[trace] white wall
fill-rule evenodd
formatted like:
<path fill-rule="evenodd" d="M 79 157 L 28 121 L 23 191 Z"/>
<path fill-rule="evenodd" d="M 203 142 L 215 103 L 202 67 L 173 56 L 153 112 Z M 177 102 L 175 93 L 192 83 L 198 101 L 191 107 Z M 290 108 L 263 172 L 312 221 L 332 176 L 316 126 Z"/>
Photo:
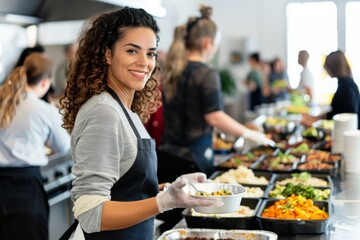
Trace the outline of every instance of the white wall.
<path fill-rule="evenodd" d="M 234 43 L 239 42 L 239 50 L 245 50 L 245 58 L 248 53 L 255 51 L 259 52 L 264 60 L 269 60 L 277 56 L 286 59 L 286 20 L 285 9 L 287 0 L 225 0 L 221 1 L 217 0 L 184 0 L 180 1 L 176 0 L 165 0 L 163 3 L 168 12 L 166 18 L 157 19 L 161 29 L 159 49 L 167 51 L 171 44 L 173 37 L 173 32 L 175 27 L 180 24 L 185 24 L 189 16 L 199 16 L 198 5 L 202 3 L 209 5 L 213 7 L 213 18 L 222 34 L 222 39 L 220 47 L 220 66 L 228 65 L 228 58 L 229 48 L 236 48 Z M 246 60 L 242 64 L 234 66 L 229 66 L 240 84 L 245 77 L 248 68 Z"/>
<path fill-rule="evenodd" d="M 249 51 L 258 51 L 262 54 L 264 58 L 271 58 L 277 56 L 286 57 L 286 19 L 285 12 L 286 0 L 225 0 L 221 1 L 217 0 L 184 0 L 180 1 L 176 0 L 167 0 L 162 2 L 168 11 L 167 17 L 157 20 L 160 26 L 161 32 L 160 48 L 164 50 L 168 49 L 171 43 L 173 30 L 177 25 L 186 23 L 189 16 L 199 16 L 198 5 L 202 3 L 209 5 L 213 7 L 213 18 L 222 34 L 223 38 L 246 38 L 250 40 Z"/>
<path fill-rule="evenodd" d="M 10 72 L 16 63 L 19 56 L 23 48 L 27 46 L 27 34 L 25 29 L 19 26 L 10 24 L 0 24 L 0 80 L 0 84 L 4 79 L 7 75 L 8 72 Z"/>

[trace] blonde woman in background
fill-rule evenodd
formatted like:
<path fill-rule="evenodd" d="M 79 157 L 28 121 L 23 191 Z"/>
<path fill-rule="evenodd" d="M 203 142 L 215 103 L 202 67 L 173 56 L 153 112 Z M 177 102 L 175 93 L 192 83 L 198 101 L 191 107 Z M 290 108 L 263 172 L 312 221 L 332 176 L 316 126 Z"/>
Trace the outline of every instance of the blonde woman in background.
<path fill-rule="evenodd" d="M 165 60 L 163 88 L 164 100 L 165 134 L 160 149 L 164 157 L 164 163 L 169 172 L 169 176 L 175 177 L 181 175 L 184 171 L 188 172 L 199 170 L 209 175 L 214 172 L 214 153 L 212 147 L 212 130 L 214 126 L 220 130 L 235 136 L 241 136 L 261 144 L 270 143 L 263 133 L 248 129 L 224 112 L 224 107 L 219 74 L 206 63 L 212 59 L 217 50 L 220 38 L 216 25 L 211 19 L 212 8 L 207 6 L 200 6 L 201 17 L 191 17 L 186 24 L 176 28 L 174 40 Z M 170 160 L 171 155 L 175 160 Z"/>
<path fill-rule="evenodd" d="M 0 223 L 0 239 L 48 239 L 48 219 L 49 213 L 47 197 L 43 188 L 39 167 L 45 165 L 49 162 L 45 152 L 45 146 L 51 148 L 53 152 L 64 152 L 70 150 L 70 139 L 68 133 L 61 127 L 62 121 L 61 116 L 55 107 L 40 99 L 49 89 L 53 62 L 42 53 L 32 53 L 26 59 L 23 65 L 16 67 L 0 88 Z"/>

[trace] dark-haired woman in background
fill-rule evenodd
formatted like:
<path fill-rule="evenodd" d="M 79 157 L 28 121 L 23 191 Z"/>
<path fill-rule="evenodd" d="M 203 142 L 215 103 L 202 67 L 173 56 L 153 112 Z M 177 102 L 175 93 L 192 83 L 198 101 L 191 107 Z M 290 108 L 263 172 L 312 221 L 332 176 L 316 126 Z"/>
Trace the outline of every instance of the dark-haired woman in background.
<path fill-rule="evenodd" d="M 351 69 L 346 59 L 345 55 L 342 51 L 338 50 L 330 53 L 326 58 L 325 62 L 324 67 L 330 77 L 338 79 L 338 86 L 336 91 L 331 102 L 331 111 L 327 113 L 327 119 L 332 119 L 333 116 L 340 113 L 358 113 L 358 124 L 360 124 L 359 117 L 359 89 L 353 79 Z"/>
<path fill-rule="evenodd" d="M 338 79 L 338 86 L 336 91 L 333 97 L 330 105 L 332 110 L 325 115 L 327 116 L 321 116 L 317 118 L 312 117 L 307 115 L 304 115 L 302 120 L 305 125 L 309 126 L 318 119 L 323 118 L 332 119 L 334 115 L 341 113 L 354 113 L 358 114 L 358 129 L 360 125 L 360 100 L 359 89 L 357 85 L 354 81 L 352 75 L 351 69 L 349 65 L 345 55 L 342 51 L 338 50 L 330 53 L 326 58 L 325 62 L 324 67 L 330 77 Z"/>
<path fill-rule="evenodd" d="M 61 127 L 62 123 L 61 115 L 55 107 L 39 99 L 48 91 L 50 84 L 50 79 L 52 71 L 52 62 L 42 53 L 33 53 L 26 57 L 22 65 L 15 68 L 0 89 L 0 239 L 48 239 L 48 219 L 49 213 L 47 197 L 43 188 L 39 167 L 48 164 L 48 159 L 45 152 L 45 145 L 55 153 L 68 151 L 70 147 L 70 139 L 68 133 Z"/>

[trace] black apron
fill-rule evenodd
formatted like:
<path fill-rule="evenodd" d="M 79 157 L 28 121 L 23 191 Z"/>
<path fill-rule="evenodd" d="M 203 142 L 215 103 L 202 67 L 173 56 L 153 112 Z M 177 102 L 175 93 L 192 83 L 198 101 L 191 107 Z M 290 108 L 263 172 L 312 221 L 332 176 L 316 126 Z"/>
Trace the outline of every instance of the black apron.
<path fill-rule="evenodd" d="M 214 152 L 212 146 L 212 134 L 210 133 L 202 136 L 192 141 L 188 147 L 192 155 L 192 156 L 200 171 L 204 173 L 208 176 L 210 176 L 215 171 L 214 162 Z"/>
<path fill-rule="evenodd" d="M 106 89 L 119 104 L 123 110 L 137 138 L 138 152 L 134 163 L 127 173 L 115 183 L 111 190 L 111 201 L 133 201 L 145 199 L 153 197 L 158 193 L 157 166 L 157 163 L 155 147 L 155 143 L 153 139 L 141 139 L 139 134 L 127 111 L 121 101 L 113 90 L 109 88 Z M 153 240 L 154 222 L 154 216 L 138 224 L 128 228 L 119 230 L 105 231 L 88 234 L 84 232 L 85 239 L 90 240 L 118 240 L 122 239 L 133 240 Z M 67 239 L 76 228 L 77 222 L 69 228 L 70 235 L 63 239 Z"/>
<path fill-rule="evenodd" d="M 0 167 L 0 239 L 33 239 L 46 240 L 49 238 L 48 233 L 48 228 L 49 208 L 47 196 L 43 187 L 41 174 L 39 166 L 34 166 L 30 167 Z"/>

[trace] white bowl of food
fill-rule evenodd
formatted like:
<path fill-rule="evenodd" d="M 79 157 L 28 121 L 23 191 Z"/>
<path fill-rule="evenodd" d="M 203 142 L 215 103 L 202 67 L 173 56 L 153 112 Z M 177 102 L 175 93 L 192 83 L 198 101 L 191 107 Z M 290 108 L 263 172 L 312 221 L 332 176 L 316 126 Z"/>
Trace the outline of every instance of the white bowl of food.
<path fill-rule="evenodd" d="M 243 196 L 246 192 L 246 189 L 242 185 L 238 184 L 232 184 L 218 183 L 209 182 L 205 183 L 193 183 L 195 188 L 188 184 L 182 189 L 190 195 L 196 198 L 210 199 L 219 198 L 225 204 L 220 207 L 204 207 L 200 206 L 198 207 L 194 207 L 194 211 L 201 213 L 215 214 L 220 213 L 228 213 L 236 211 L 239 207 Z"/>

